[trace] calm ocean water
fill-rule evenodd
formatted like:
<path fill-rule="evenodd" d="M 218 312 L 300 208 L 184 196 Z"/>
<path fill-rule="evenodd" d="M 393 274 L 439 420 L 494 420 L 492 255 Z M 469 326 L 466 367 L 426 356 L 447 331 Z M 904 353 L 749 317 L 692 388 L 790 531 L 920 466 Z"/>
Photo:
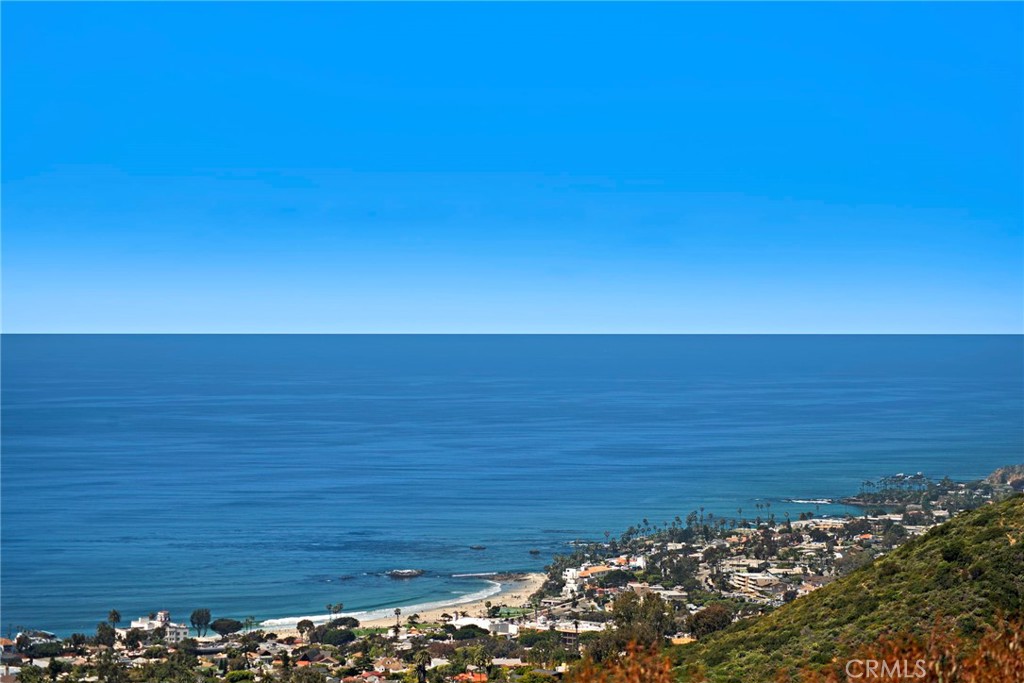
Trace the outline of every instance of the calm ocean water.
<path fill-rule="evenodd" d="M 809 508 L 782 504 L 781 499 L 846 495 L 863 480 L 900 471 L 975 479 L 1004 464 L 1024 461 L 1024 337 L 813 336 L 8 336 L 3 337 L 0 625 L 42 627 L 62 633 L 91 629 L 114 607 L 128 619 L 162 608 L 184 622 L 193 608 L 209 607 L 216 616 L 275 618 L 323 613 L 325 603 L 343 601 L 349 611 L 421 604 L 486 590 L 488 583 L 452 574 L 538 569 L 573 538 L 602 538 L 642 519 L 665 521 L 701 506 L 721 516 L 769 499 L 775 512 Z M 381 576 L 392 568 L 424 568 L 429 575 L 404 582 Z"/>

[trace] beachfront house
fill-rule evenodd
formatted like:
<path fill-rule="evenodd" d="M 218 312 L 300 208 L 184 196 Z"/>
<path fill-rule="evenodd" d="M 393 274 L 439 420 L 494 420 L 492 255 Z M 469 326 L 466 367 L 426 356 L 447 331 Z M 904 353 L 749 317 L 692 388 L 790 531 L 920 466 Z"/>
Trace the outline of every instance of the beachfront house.
<path fill-rule="evenodd" d="M 145 633 L 151 633 L 159 629 L 164 629 L 165 634 L 164 639 L 167 643 L 174 644 L 178 643 L 189 637 L 189 629 L 187 625 L 171 622 L 169 612 L 165 610 L 156 613 L 154 617 L 147 616 L 134 620 L 130 623 L 130 629 L 137 629 Z"/>

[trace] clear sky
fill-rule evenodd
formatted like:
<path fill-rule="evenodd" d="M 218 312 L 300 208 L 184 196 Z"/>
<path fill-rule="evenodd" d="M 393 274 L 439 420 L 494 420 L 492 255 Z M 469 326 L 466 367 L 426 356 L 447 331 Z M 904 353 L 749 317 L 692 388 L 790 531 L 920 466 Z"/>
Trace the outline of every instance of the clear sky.
<path fill-rule="evenodd" d="M 199 3 L 4 4 L 2 22 L 3 323 L 6 332 L 1023 332 L 1024 328 L 1024 84 L 1024 5 L 1006 4 L 477 4 Z"/>

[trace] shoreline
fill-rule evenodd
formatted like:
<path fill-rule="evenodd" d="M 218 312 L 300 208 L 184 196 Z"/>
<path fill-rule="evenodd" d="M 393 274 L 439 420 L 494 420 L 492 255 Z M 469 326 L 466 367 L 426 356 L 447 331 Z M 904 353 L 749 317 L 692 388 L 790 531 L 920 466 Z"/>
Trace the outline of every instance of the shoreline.
<path fill-rule="evenodd" d="M 439 622 L 444 612 L 454 616 L 454 611 L 475 617 L 484 617 L 487 603 L 512 607 L 519 607 L 527 604 L 531 595 L 546 581 L 546 574 L 541 572 L 503 573 L 488 575 L 479 575 L 480 579 L 490 584 L 489 588 L 449 599 L 419 604 L 404 605 L 360 611 L 344 612 L 335 615 L 325 614 L 270 619 L 260 622 L 259 629 L 276 632 L 280 636 L 299 635 L 295 625 L 300 621 L 307 619 L 318 625 L 342 617 L 351 617 L 359 620 L 361 628 L 392 627 L 395 622 L 394 609 L 401 609 L 400 618 L 403 624 L 410 615 L 417 614 L 421 622 Z"/>

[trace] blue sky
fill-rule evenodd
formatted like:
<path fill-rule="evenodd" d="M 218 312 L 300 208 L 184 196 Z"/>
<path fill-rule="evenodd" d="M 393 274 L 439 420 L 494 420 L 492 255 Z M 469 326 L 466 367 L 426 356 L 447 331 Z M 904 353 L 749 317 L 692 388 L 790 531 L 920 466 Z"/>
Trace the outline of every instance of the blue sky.
<path fill-rule="evenodd" d="M 1017 4 L 538 4 L 142 3 L 76 4 L 6 3 L 3 8 L 3 324 L 6 332 L 1010 332 L 1024 332 L 1024 131 L 1022 68 L 1024 6 Z"/>

